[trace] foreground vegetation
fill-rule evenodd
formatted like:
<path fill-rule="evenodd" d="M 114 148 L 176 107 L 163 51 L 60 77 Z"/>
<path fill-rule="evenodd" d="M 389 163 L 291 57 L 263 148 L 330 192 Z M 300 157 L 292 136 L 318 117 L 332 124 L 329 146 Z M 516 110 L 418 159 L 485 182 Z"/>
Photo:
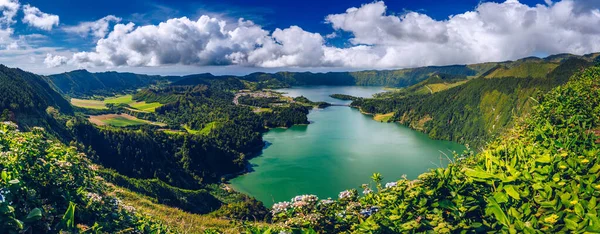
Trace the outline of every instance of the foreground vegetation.
<path fill-rule="evenodd" d="M 362 196 L 355 190 L 341 192 L 338 200 L 321 200 L 311 195 L 298 196 L 290 202 L 277 203 L 273 207 L 274 220 L 286 226 L 288 230 L 314 230 L 318 232 L 395 233 L 430 232 L 438 233 L 479 232 L 536 233 L 600 232 L 599 206 L 600 186 L 598 179 L 600 168 L 600 146 L 596 142 L 599 137 L 593 134 L 600 126 L 600 67 L 593 67 L 573 77 L 572 81 L 541 97 L 538 105 L 530 116 L 521 121 L 513 130 L 489 144 L 485 150 L 477 154 L 471 151 L 456 157 L 457 161 L 444 168 L 439 168 L 423 174 L 416 181 L 403 180 L 382 184 L 383 178 L 377 173 L 372 176 L 373 183 L 363 186 Z M 272 231 L 265 228 L 261 231 Z"/>

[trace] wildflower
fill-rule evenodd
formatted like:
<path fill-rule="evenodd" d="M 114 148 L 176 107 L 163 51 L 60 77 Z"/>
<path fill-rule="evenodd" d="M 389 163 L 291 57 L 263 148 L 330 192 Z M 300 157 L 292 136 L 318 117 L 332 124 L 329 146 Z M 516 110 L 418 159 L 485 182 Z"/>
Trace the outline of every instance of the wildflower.
<path fill-rule="evenodd" d="M 287 210 L 290 206 L 290 203 L 288 202 L 280 202 L 275 204 L 274 204 L 272 208 L 272 214 L 275 215 L 282 212 L 287 211 Z"/>
<path fill-rule="evenodd" d="M 339 199 L 344 199 L 349 198 L 353 195 L 351 191 L 347 190 L 340 192 L 339 197 Z"/>
<path fill-rule="evenodd" d="M 583 164 L 586 164 L 590 162 L 588 159 L 585 159 L 581 160 L 582 165 Z"/>
<path fill-rule="evenodd" d="M 292 206 L 296 208 L 300 208 L 308 206 L 308 203 L 304 201 L 297 201 L 293 203 L 292 202 Z"/>
<path fill-rule="evenodd" d="M 122 205 L 122 208 L 126 211 L 132 213 L 136 211 L 135 207 L 127 205 Z"/>
<path fill-rule="evenodd" d="M 369 188 L 365 188 L 363 192 L 361 192 L 365 195 L 372 193 L 372 190 Z"/>
<path fill-rule="evenodd" d="M 560 216 L 555 215 L 557 214 L 552 214 L 552 215 L 545 218 L 544 217 L 544 222 L 551 224 L 553 224 L 557 222 L 559 217 Z"/>
<path fill-rule="evenodd" d="M 323 200 L 320 201 L 320 204 L 327 205 L 334 203 L 334 201 L 330 198 Z"/>
<path fill-rule="evenodd" d="M 88 199 L 94 202 L 100 202 L 102 199 L 103 198 L 99 195 L 95 193 L 88 192 L 86 196 Z"/>
<path fill-rule="evenodd" d="M 379 211 L 379 208 L 375 206 L 365 209 L 361 210 L 360 213 L 362 215 L 366 217 L 368 217 L 375 213 Z"/>
<path fill-rule="evenodd" d="M 391 188 L 397 186 L 397 182 L 390 182 L 385 184 L 385 188 Z"/>
<path fill-rule="evenodd" d="M 5 197 L 4 196 L 0 194 L 0 203 L 6 202 L 5 201 Z"/>

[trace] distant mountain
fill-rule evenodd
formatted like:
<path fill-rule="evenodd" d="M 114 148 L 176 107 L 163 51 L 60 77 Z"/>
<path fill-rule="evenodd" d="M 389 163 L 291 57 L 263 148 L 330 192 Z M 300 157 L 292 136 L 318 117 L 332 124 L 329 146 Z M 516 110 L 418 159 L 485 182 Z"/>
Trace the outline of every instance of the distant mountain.
<path fill-rule="evenodd" d="M 0 64 L 0 120 L 5 121 L 12 121 L 17 123 L 22 127 L 26 129 L 36 126 L 51 128 L 55 130 L 62 128 L 50 114 L 61 112 L 65 114 L 72 114 L 73 111 L 68 101 L 63 98 L 60 94 L 49 85 L 45 77 L 13 68 L 9 68 Z"/>
<path fill-rule="evenodd" d="M 49 76 L 50 81 L 64 94 L 75 97 L 98 95 L 110 95 L 129 91 L 154 85 L 163 85 L 170 84 L 175 86 L 222 85 L 223 83 L 215 81 L 230 79 L 228 86 L 231 86 L 231 79 L 254 82 L 257 84 L 252 88 L 279 88 L 292 86 L 315 85 L 347 85 L 370 86 L 405 87 L 417 84 L 437 74 L 443 74 L 448 77 L 460 77 L 469 79 L 479 77 L 493 78 L 514 77 L 533 77 L 538 78 L 545 77 L 565 62 L 575 59 L 591 64 L 600 62 L 600 52 L 581 56 L 569 54 L 552 55 L 545 58 L 531 57 L 520 59 L 515 61 L 493 62 L 465 65 L 435 66 L 390 70 L 372 70 L 352 72 L 331 72 L 323 73 L 301 72 L 254 73 L 242 76 L 218 76 L 208 73 L 204 73 L 185 76 L 157 76 L 114 72 L 92 73 L 85 70 L 77 70 L 65 73 Z"/>
<path fill-rule="evenodd" d="M 165 83 L 181 79 L 181 77 L 173 76 L 161 76 L 143 75 L 131 73 L 108 72 L 96 73 L 92 73 L 86 70 L 76 70 L 69 72 L 48 76 L 51 82 L 64 94 L 72 96 L 81 96 L 104 95 L 134 90 L 140 88 L 158 84 Z"/>

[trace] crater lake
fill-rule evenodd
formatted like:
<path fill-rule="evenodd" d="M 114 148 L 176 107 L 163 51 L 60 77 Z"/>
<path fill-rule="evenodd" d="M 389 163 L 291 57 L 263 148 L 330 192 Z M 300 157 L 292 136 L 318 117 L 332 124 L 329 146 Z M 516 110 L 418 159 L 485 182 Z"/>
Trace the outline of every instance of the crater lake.
<path fill-rule="evenodd" d="M 447 165 L 453 151 L 461 152 L 466 148 L 458 143 L 430 139 L 426 134 L 416 131 L 397 123 L 384 123 L 373 120 L 372 116 L 363 114 L 357 109 L 346 106 L 332 106 L 324 109 L 315 109 L 310 111 L 308 118 L 311 123 L 307 125 L 297 125 L 288 129 L 278 128 L 270 130 L 263 137 L 266 142 L 265 148 L 259 156 L 250 160 L 253 171 L 230 180 L 231 186 L 236 190 L 255 197 L 269 207 L 275 202 L 288 201 L 296 195 L 313 194 L 322 199 L 330 197 L 335 199 L 341 191 L 354 188 L 360 190 L 361 184 L 370 183 L 370 176 L 376 172 L 381 173 L 384 178 L 383 183 L 399 180 L 404 174 L 410 179 L 415 179 L 418 175 L 431 169 Z M 313 101 L 323 101 L 335 104 L 349 104 L 352 102 L 330 98 L 330 94 L 346 94 L 359 97 L 371 97 L 374 93 L 384 92 L 383 87 L 339 86 L 305 86 L 277 90 L 290 97 L 304 96 Z"/>

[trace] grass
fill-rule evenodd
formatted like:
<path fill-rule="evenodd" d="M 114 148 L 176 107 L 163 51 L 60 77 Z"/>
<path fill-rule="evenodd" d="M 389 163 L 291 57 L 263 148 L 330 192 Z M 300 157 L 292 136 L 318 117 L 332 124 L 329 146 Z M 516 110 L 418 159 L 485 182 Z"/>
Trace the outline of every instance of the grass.
<path fill-rule="evenodd" d="M 104 99 L 104 103 L 109 104 L 129 104 L 134 102 L 133 97 L 132 95 L 124 95 L 122 96 L 118 96 Z"/>
<path fill-rule="evenodd" d="M 224 233 L 238 233 L 242 231 L 235 227 L 235 225 L 228 220 L 216 218 L 206 215 L 202 215 L 192 214 L 179 209 L 156 203 L 155 199 L 139 194 L 135 193 L 124 188 L 115 186 L 115 194 L 126 204 L 136 208 L 137 212 L 148 215 L 162 222 L 170 227 L 176 228 L 178 230 L 182 233 L 205 233 L 205 231 L 217 229 L 222 231 Z"/>
<path fill-rule="evenodd" d="M 164 105 L 157 102 L 152 103 L 140 102 L 135 102 L 128 105 L 135 109 L 147 112 L 155 112 L 157 108 L 158 108 Z"/>
<path fill-rule="evenodd" d="M 391 113 L 383 114 L 377 114 L 372 118 L 376 121 L 381 122 L 389 122 L 392 117 L 394 116 L 394 112 L 389 112 Z"/>
<path fill-rule="evenodd" d="M 144 102 L 146 101 L 138 102 L 134 101 L 132 95 L 124 95 L 120 96 L 109 97 L 105 98 L 104 101 L 97 100 L 75 99 L 76 98 L 71 99 L 71 104 L 74 106 L 91 109 L 104 110 L 108 109 L 107 104 L 111 104 L 115 105 L 124 104 L 130 106 L 132 111 L 151 112 L 155 112 L 157 108 L 163 106 L 163 104 L 157 102 L 149 103 Z"/>
<path fill-rule="evenodd" d="M 98 115 L 89 117 L 90 122 L 100 126 L 111 125 L 109 126 L 120 127 L 134 126 L 138 125 L 149 124 L 160 126 L 164 126 L 165 124 L 153 122 L 145 120 L 139 119 L 133 116 L 125 114 L 107 114 L 105 115 Z"/>
<path fill-rule="evenodd" d="M 189 127 L 190 126 L 184 125 L 183 126 L 183 127 L 188 133 L 193 134 L 199 134 L 200 131 L 198 130 L 194 130 Z"/>
<path fill-rule="evenodd" d="M 139 120 L 134 120 L 119 116 L 117 117 L 116 117 L 102 121 L 109 125 L 117 127 L 122 127 L 139 125 L 147 124 L 143 121 Z"/>
<path fill-rule="evenodd" d="M 96 100 L 92 100 L 80 99 L 72 98 L 71 100 L 71 104 L 74 106 L 83 108 L 100 110 L 104 110 L 108 109 L 103 101 Z"/>

